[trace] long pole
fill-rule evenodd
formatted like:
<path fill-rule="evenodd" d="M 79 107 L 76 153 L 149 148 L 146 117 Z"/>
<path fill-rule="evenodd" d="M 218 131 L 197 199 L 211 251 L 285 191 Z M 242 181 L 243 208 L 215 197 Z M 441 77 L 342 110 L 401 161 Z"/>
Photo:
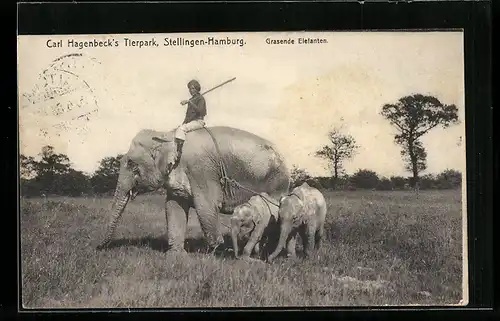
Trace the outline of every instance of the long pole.
<path fill-rule="evenodd" d="M 237 78 L 235 77 L 234 77 L 230 79 L 210 89 L 202 93 L 201 95 L 205 95 L 207 93 L 228 83 L 235 80 Z"/>
<path fill-rule="evenodd" d="M 232 78 L 212 88 L 207 90 L 204 92 L 200 94 L 202 96 L 228 83 L 235 80 L 237 78 L 235 77 Z M 192 101 L 190 100 L 194 98 L 191 98 L 187 101 Z"/>

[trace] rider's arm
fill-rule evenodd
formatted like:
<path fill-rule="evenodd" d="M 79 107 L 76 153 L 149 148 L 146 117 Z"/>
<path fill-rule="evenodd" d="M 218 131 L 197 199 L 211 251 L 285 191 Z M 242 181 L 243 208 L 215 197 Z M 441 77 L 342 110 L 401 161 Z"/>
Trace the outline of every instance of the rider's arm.
<path fill-rule="evenodd" d="M 189 100 L 189 104 L 194 107 L 194 108 L 198 114 L 200 114 L 204 116 L 206 113 L 206 104 L 205 100 L 203 96 L 200 96 L 199 98 L 194 101 Z"/>

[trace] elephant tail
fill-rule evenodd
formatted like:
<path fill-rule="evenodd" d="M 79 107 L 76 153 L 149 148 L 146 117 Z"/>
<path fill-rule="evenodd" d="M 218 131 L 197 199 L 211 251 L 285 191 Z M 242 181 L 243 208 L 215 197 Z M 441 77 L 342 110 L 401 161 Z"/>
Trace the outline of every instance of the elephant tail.
<path fill-rule="evenodd" d="M 327 212 L 327 207 L 326 202 L 322 194 L 318 191 L 318 196 L 317 213 L 318 225 L 317 230 L 315 234 L 315 248 L 318 249 L 322 240 L 324 237 L 324 229 Z"/>

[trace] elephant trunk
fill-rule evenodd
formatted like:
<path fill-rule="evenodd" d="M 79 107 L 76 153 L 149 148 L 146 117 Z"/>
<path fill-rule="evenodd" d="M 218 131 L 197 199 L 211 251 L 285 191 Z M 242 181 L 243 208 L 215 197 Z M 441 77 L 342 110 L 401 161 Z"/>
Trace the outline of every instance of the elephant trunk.
<path fill-rule="evenodd" d="M 280 229 L 280 234 L 278 244 L 275 250 L 268 258 L 268 262 L 272 262 L 280 253 L 285 246 L 286 241 L 290 233 L 291 229 L 291 222 L 285 219 L 281 222 Z"/>
<path fill-rule="evenodd" d="M 110 222 L 108 225 L 107 231 L 104 239 L 97 248 L 101 249 L 107 245 L 110 241 L 114 235 L 117 226 L 124 210 L 129 200 L 131 195 L 130 191 L 125 191 L 118 185 L 115 191 L 113 199 L 112 214 Z"/>
<path fill-rule="evenodd" d="M 231 234 L 233 246 L 234 254 L 237 259 L 239 257 L 238 238 L 240 231 L 241 224 L 240 224 L 239 220 L 234 219 L 232 220 L 231 221 Z"/>

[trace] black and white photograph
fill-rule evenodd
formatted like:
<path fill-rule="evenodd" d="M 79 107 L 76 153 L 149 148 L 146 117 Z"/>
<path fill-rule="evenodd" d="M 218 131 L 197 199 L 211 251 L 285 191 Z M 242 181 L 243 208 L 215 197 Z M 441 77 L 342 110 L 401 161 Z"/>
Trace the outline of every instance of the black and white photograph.
<path fill-rule="evenodd" d="M 421 31 L 235 32 L 18 35 L 19 208 L 21 301 L 24 309 L 322 307 L 399 306 L 463 306 L 468 303 L 465 104 L 464 83 L 464 33 L 459 31 Z"/>

